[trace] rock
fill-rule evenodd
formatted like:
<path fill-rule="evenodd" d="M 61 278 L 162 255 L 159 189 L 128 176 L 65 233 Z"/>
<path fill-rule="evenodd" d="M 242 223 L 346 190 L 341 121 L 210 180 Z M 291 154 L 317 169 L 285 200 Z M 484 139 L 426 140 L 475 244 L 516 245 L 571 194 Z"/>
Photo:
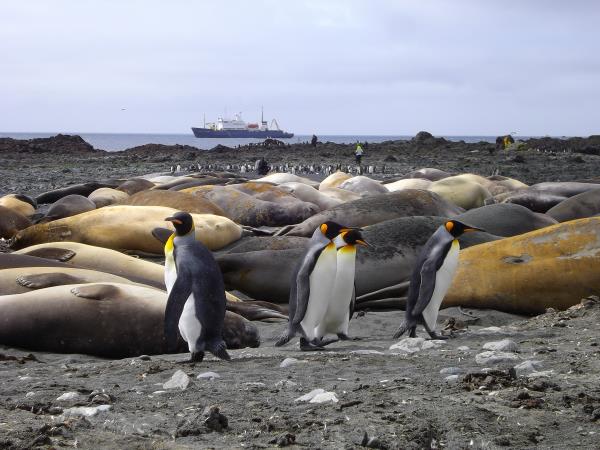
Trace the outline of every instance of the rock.
<path fill-rule="evenodd" d="M 518 345 L 513 340 L 509 339 L 502 339 L 504 340 L 488 342 L 483 345 L 483 349 L 487 350 L 505 352 L 518 352 Z"/>
<path fill-rule="evenodd" d="M 275 387 L 280 389 L 284 389 L 293 388 L 297 386 L 297 383 L 294 382 L 290 380 L 281 380 L 276 383 L 275 382 Z"/>
<path fill-rule="evenodd" d="M 421 348 L 423 350 L 425 350 L 433 348 L 437 348 L 441 346 L 446 344 L 446 340 L 426 340 L 423 344 Z"/>
<path fill-rule="evenodd" d="M 359 350 L 350 351 L 349 354 L 368 355 L 384 355 L 384 353 L 380 351 L 369 349 L 363 349 Z"/>
<path fill-rule="evenodd" d="M 494 326 L 490 326 L 492 327 L 487 327 L 476 330 L 473 331 L 474 334 L 508 334 L 505 330 L 500 327 Z"/>
<path fill-rule="evenodd" d="M 220 413 L 219 407 L 215 405 L 208 407 L 208 409 L 204 411 L 207 416 L 203 424 L 209 429 L 215 431 L 220 432 L 228 428 L 228 420 L 226 416 Z"/>
<path fill-rule="evenodd" d="M 82 416 L 87 417 L 91 417 L 97 415 L 98 413 L 108 411 L 113 407 L 110 405 L 100 405 L 95 407 L 76 407 L 70 408 L 63 410 L 63 416 L 66 420 L 66 418 Z"/>
<path fill-rule="evenodd" d="M 405 338 L 400 341 L 390 346 L 389 349 L 409 354 L 432 348 L 436 348 L 447 343 L 443 340 L 426 340 L 423 338 Z"/>
<path fill-rule="evenodd" d="M 523 376 L 531 374 L 538 371 L 542 366 L 541 361 L 533 360 L 527 360 L 513 367 L 515 370 L 518 376 Z"/>
<path fill-rule="evenodd" d="M 163 384 L 163 389 L 176 389 L 185 390 L 188 386 L 190 382 L 190 377 L 181 370 L 177 370 L 169 380 Z"/>
<path fill-rule="evenodd" d="M 446 367 L 448 368 L 443 368 L 440 370 L 440 374 L 456 375 L 461 373 L 464 371 L 460 368 L 456 367 Z"/>
<path fill-rule="evenodd" d="M 218 378 L 220 378 L 220 375 L 218 373 L 214 372 L 205 372 L 200 374 L 195 378 L 200 379 L 207 379 L 212 380 Z"/>
<path fill-rule="evenodd" d="M 449 383 L 454 383 L 459 381 L 459 375 L 450 375 L 446 377 L 445 376 L 444 380 Z"/>
<path fill-rule="evenodd" d="M 476 355 L 475 358 L 477 364 L 490 364 L 492 365 L 505 363 L 512 362 L 519 360 L 519 357 L 513 353 L 502 352 L 496 351 L 486 351 Z"/>
<path fill-rule="evenodd" d="M 281 368 L 285 368 L 299 363 L 305 362 L 306 361 L 302 361 L 295 358 L 286 358 L 280 363 L 279 367 Z"/>
<path fill-rule="evenodd" d="M 75 392 L 66 392 L 58 397 L 55 401 L 73 401 L 81 399 L 81 395 L 79 393 Z"/>
<path fill-rule="evenodd" d="M 34 392 L 32 391 L 25 393 L 25 398 L 30 398 L 36 395 L 38 395 Z"/>
<path fill-rule="evenodd" d="M 140 360 L 147 361 L 151 360 L 151 357 L 148 355 L 141 355 L 137 358 Z"/>
<path fill-rule="evenodd" d="M 269 444 L 274 444 L 278 447 L 285 447 L 291 445 L 295 443 L 296 436 L 291 433 L 287 432 L 269 441 Z"/>
<path fill-rule="evenodd" d="M 368 433 L 365 430 L 362 440 L 360 444 L 363 447 L 384 450 L 388 448 L 387 444 L 386 444 L 380 440 L 376 437 L 369 437 Z"/>
<path fill-rule="evenodd" d="M 470 351 L 470 347 L 466 346 L 459 346 L 458 348 L 457 346 L 457 351 L 463 352 L 467 352 Z"/>
<path fill-rule="evenodd" d="M 318 388 L 294 400 L 297 402 L 300 401 L 306 402 L 307 401 L 311 403 L 322 403 L 330 401 L 337 403 L 338 401 L 336 394 L 333 392 L 328 392 L 323 389 Z"/>
<path fill-rule="evenodd" d="M 195 436 L 209 433 L 213 431 L 221 432 L 228 428 L 228 420 L 226 416 L 220 413 L 219 407 L 215 405 L 205 408 L 202 414 L 195 414 L 191 417 L 182 421 L 178 425 L 175 433 L 175 437 Z"/>

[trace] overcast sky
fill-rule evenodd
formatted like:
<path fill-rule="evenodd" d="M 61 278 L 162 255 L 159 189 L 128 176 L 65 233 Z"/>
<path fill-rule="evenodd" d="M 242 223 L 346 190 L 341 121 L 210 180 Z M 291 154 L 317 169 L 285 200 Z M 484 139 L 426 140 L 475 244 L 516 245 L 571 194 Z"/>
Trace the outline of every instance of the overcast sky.
<path fill-rule="evenodd" d="M 241 1 L 2 0 L 0 4 L 0 131 L 22 131 L 188 133 L 191 125 L 201 125 L 203 115 L 212 120 L 226 112 L 243 111 L 245 120 L 258 120 L 262 104 L 267 118 L 275 116 L 283 128 L 299 134 L 377 134 L 410 135 L 425 129 L 437 135 L 494 135 L 514 131 L 522 135 L 583 135 L 600 134 L 600 1 L 519 0 L 477 1 L 377 0 Z"/>

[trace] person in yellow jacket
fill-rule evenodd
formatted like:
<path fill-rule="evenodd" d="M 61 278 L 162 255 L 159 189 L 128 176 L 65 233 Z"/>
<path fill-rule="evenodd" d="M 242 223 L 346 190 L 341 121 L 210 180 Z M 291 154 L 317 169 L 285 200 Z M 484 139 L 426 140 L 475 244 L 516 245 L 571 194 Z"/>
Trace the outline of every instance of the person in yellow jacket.
<path fill-rule="evenodd" d="M 355 152 L 356 163 L 359 165 L 361 164 L 361 160 L 364 152 L 360 143 L 357 143 L 356 149 Z"/>

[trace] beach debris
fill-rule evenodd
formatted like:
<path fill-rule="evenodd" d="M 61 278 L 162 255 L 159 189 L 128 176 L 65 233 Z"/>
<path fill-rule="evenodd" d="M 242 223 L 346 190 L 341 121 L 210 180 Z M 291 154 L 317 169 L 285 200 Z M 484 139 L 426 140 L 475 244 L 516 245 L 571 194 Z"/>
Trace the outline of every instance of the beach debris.
<path fill-rule="evenodd" d="M 218 373 L 214 372 L 205 372 L 200 374 L 195 378 L 200 379 L 206 379 L 213 380 L 217 378 L 220 378 L 220 375 Z"/>
<path fill-rule="evenodd" d="M 518 352 L 518 347 L 517 343 L 510 339 L 504 339 L 499 341 L 494 341 L 488 342 L 483 345 L 483 349 L 487 350 L 503 352 Z"/>
<path fill-rule="evenodd" d="M 475 360 L 477 364 L 495 365 L 505 363 L 510 363 L 519 360 L 519 358 L 516 354 L 512 353 L 496 351 L 486 351 L 476 355 Z"/>
<path fill-rule="evenodd" d="M 82 399 L 82 396 L 77 392 L 67 392 L 60 395 L 57 399 L 56 397 L 56 401 L 74 401 Z"/>
<path fill-rule="evenodd" d="M 335 393 L 326 391 L 323 389 L 319 388 L 314 390 L 294 400 L 297 402 L 299 401 L 313 403 L 325 403 L 330 401 L 336 403 L 339 401 Z"/>
<path fill-rule="evenodd" d="M 162 385 L 163 389 L 176 389 L 185 390 L 188 386 L 190 382 L 190 377 L 186 373 L 181 370 L 177 370 L 169 380 Z"/>
<path fill-rule="evenodd" d="M 433 348 L 437 348 L 442 345 L 446 344 L 446 340 L 427 340 L 423 338 L 405 338 L 390 346 L 389 349 L 403 353 L 410 354 L 429 349 Z"/>
<path fill-rule="evenodd" d="M 455 375 L 457 374 L 453 375 L 450 375 L 444 378 L 445 381 L 449 383 L 454 383 L 459 381 L 459 375 Z"/>
<path fill-rule="evenodd" d="M 110 405 L 100 405 L 93 407 L 74 407 L 63 410 L 63 418 L 77 417 L 80 416 L 88 417 L 92 417 L 98 414 L 98 413 L 108 411 L 113 407 Z"/>
<path fill-rule="evenodd" d="M 287 357 L 289 358 L 285 358 L 280 364 L 279 367 L 282 368 L 290 367 L 290 366 L 301 363 L 305 363 L 307 361 L 296 359 L 298 358 Z"/>

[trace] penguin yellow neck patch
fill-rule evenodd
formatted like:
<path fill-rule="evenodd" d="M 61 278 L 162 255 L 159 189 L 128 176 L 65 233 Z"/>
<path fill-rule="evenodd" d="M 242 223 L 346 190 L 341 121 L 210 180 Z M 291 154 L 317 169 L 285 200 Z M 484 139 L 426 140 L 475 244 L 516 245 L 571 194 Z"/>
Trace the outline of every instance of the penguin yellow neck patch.
<path fill-rule="evenodd" d="M 172 253 L 174 248 L 174 243 L 175 233 L 173 233 L 168 239 L 165 244 L 165 253 Z"/>

